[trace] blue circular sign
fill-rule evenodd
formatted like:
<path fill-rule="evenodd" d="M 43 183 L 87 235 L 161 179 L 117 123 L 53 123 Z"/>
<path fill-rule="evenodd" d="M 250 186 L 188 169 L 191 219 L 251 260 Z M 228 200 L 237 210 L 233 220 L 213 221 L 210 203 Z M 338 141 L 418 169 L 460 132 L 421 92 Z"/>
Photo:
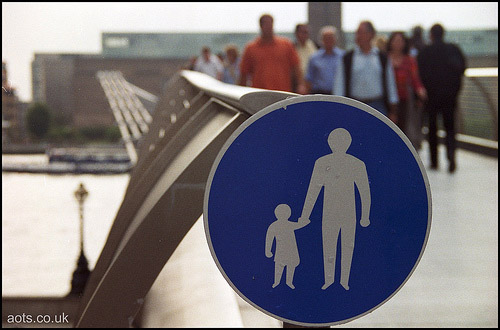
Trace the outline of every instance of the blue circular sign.
<path fill-rule="evenodd" d="M 300 325 L 319 326 L 341 324 L 369 313 L 392 297 L 406 282 L 421 258 L 429 235 L 431 220 L 431 198 L 428 180 L 420 158 L 408 139 L 390 120 L 369 106 L 348 98 L 336 96 L 313 95 L 296 97 L 278 102 L 258 112 L 242 124 L 227 141 L 216 158 L 208 179 L 204 203 L 204 225 L 209 248 L 220 271 L 231 286 L 244 300 L 265 313 L 286 322 Z"/>

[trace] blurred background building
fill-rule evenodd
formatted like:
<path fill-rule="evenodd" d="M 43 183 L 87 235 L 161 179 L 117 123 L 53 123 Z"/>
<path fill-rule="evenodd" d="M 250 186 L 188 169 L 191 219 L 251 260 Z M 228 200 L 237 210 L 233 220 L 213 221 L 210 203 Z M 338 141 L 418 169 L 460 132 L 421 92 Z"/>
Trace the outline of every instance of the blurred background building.
<path fill-rule="evenodd" d="M 10 83 L 8 77 L 8 70 L 6 62 L 2 62 L 2 145 L 10 143 L 19 143 L 25 141 L 26 137 L 25 122 L 25 116 L 27 104 L 18 99 L 15 88 Z"/>
<path fill-rule="evenodd" d="M 33 95 L 33 101 L 47 104 L 50 108 L 56 110 L 63 118 L 67 122 L 77 127 L 83 127 L 95 125 L 112 125 L 115 120 L 109 108 L 109 104 L 97 78 L 97 72 L 102 70 L 119 71 L 125 76 L 127 81 L 142 88 L 155 95 L 159 95 L 162 91 L 162 87 L 179 68 L 186 62 L 185 58 L 172 57 L 166 58 L 147 56 L 138 57 L 132 53 L 127 56 L 112 56 L 88 54 L 36 54 L 32 63 Z"/>

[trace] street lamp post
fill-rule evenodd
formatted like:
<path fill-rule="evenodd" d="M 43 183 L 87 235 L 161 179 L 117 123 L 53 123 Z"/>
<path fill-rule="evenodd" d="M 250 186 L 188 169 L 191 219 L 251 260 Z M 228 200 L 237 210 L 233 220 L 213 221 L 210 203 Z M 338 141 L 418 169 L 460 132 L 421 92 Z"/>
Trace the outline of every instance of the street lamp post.
<path fill-rule="evenodd" d="M 79 295 L 83 294 L 84 289 L 89 276 L 90 276 L 90 271 L 88 267 L 88 262 L 85 256 L 84 251 L 83 226 L 83 204 L 85 200 L 88 195 L 88 191 L 87 191 L 84 186 L 81 182 L 79 187 L 74 193 L 75 197 L 79 204 L 79 211 L 80 247 L 80 255 L 77 262 L 77 266 L 74 272 L 71 283 L 71 288 L 70 295 Z"/>

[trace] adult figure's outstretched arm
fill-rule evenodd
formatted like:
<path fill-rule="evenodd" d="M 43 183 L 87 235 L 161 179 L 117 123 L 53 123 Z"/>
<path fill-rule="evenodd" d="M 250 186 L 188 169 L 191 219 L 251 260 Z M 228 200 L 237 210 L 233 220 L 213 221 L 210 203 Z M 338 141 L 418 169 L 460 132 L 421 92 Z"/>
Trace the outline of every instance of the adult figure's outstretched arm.
<path fill-rule="evenodd" d="M 309 219 L 310 215 L 318 197 L 321 190 L 324 184 L 323 175 L 322 175 L 320 166 L 318 165 L 318 161 L 316 161 L 313 171 L 308 189 L 304 203 L 303 209 L 301 215 L 301 219 Z"/>

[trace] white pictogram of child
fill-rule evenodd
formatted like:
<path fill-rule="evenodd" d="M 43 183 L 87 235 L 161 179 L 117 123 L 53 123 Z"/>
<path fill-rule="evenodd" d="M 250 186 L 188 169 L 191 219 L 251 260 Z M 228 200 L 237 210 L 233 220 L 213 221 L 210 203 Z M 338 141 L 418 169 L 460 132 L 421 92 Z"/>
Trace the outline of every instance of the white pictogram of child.
<path fill-rule="evenodd" d="M 271 286 L 274 288 L 280 284 L 281 278 L 285 267 L 287 268 L 286 275 L 286 283 L 290 288 L 294 289 L 293 280 L 295 269 L 299 264 L 300 260 L 294 231 L 303 227 L 310 223 L 310 219 L 303 218 L 296 222 L 288 221 L 291 215 L 291 208 L 286 204 L 281 204 L 276 207 L 274 212 L 277 220 L 272 223 L 269 227 L 266 234 L 265 251 L 266 257 L 271 258 L 273 255 L 272 251 L 273 241 L 276 240 L 274 257 L 275 267 L 274 284 Z"/>

